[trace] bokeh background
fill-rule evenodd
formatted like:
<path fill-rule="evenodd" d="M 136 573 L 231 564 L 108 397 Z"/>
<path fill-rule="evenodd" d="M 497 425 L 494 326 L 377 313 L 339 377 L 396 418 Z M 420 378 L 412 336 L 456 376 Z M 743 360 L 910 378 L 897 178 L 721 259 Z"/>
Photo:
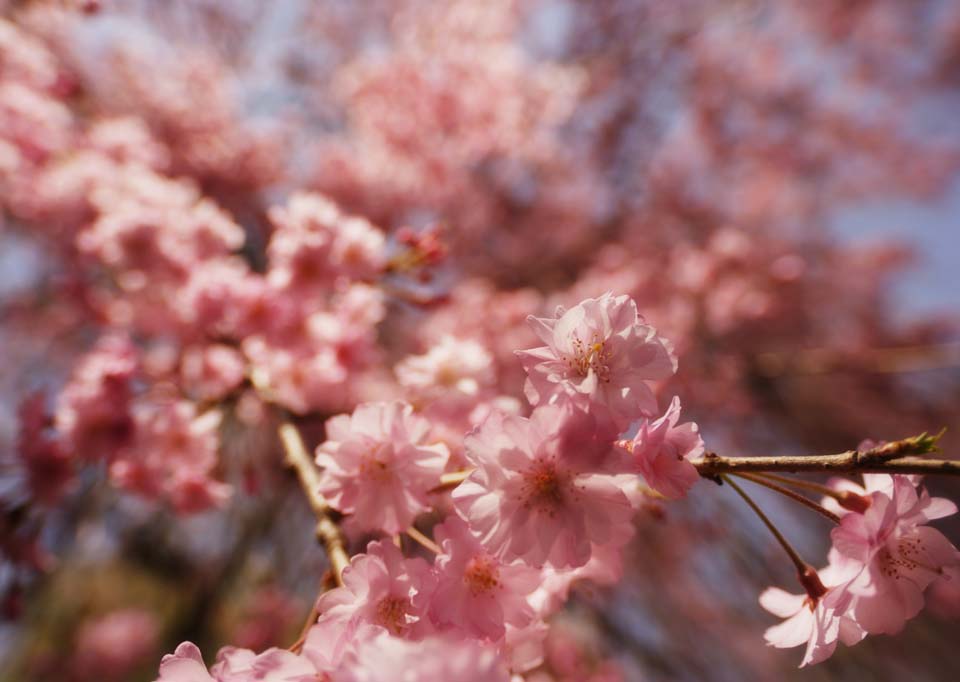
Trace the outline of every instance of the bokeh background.
<path fill-rule="evenodd" d="M 210 653 L 227 643 L 259 649 L 295 640 L 326 566 L 305 501 L 283 465 L 270 425 L 248 417 L 253 399 L 229 403 L 221 432 L 219 476 L 235 489 L 225 508 L 188 516 L 109 486 L 102 467 L 84 467 L 57 505 L 36 505 L 25 485 L 19 404 L 40 388 L 51 407 L 74 367 L 107 327 L 126 326 L 146 353 L 163 351 L 176 362 L 187 343 L 170 329 L 155 330 L 134 314 L 119 322 L 110 305 L 122 300 L 170 315 L 187 304 L 177 288 L 150 300 L 124 299 L 76 240 L 104 208 L 90 204 L 105 157 L 137 159 L 160 177 L 185 179 L 225 211 L 247 234 L 243 255 L 252 270 L 262 270 L 272 225 L 267 211 L 301 189 L 317 191 L 389 232 L 438 226 L 450 254 L 429 280 L 396 282 L 377 336 L 376 380 L 349 394 L 345 404 L 391 394 L 392 365 L 447 333 L 482 340 L 496 357 L 500 392 L 518 395 L 522 376 L 510 353 L 531 344 L 524 316 L 610 290 L 629 294 L 678 349 L 681 372 L 662 394 L 678 393 L 712 449 L 727 454 L 837 452 L 869 439 L 897 438 L 946 427 L 945 454 L 960 453 L 960 3 L 953 0 L 591 0 L 280 0 L 269 2 L 194 0 L 79 0 L 72 2 L 4 2 L 0 38 L 0 534 L 3 623 L 0 627 L 0 681 L 152 680 L 160 656 L 188 638 Z M 556 680 L 954 680 L 960 678 L 960 585 L 942 584 L 901 637 L 871 637 L 815 668 L 796 671 L 801 652 L 766 648 L 761 633 L 775 620 L 758 606 L 757 595 L 768 584 L 792 587 L 791 566 L 730 492 L 703 481 L 686 501 L 646 507 L 619 586 L 579 585 L 550 640 L 550 662 Z M 828 541 L 825 523 L 757 491 L 759 499 L 813 563 L 823 563 Z M 313 445 L 332 409 L 317 409 L 299 418 Z M 934 492 L 960 498 L 956 483 L 931 481 Z M 956 543 L 960 525 L 941 526 Z"/>

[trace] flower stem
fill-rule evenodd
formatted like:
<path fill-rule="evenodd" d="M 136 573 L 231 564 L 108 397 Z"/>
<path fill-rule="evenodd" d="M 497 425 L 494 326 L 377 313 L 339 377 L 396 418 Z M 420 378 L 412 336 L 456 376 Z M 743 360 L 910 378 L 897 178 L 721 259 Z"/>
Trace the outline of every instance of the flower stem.
<path fill-rule="evenodd" d="M 779 530 L 754 501 L 742 488 L 727 475 L 721 475 L 721 479 L 728 484 L 735 490 L 767 527 L 787 554 L 799 573 L 803 573 L 809 570 L 809 565 L 802 559 L 794 548 L 786 539 Z"/>
<path fill-rule="evenodd" d="M 409 536 L 421 545 L 435 554 L 442 554 L 442 548 L 434 542 L 434 541 L 413 526 L 410 526 L 406 531 Z"/>
<path fill-rule="evenodd" d="M 733 474 L 733 475 L 763 486 L 789 498 L 829 519 L 835 523 L 840 524 L 840 517 L 836 514 L 828 510 L 819 504 L 801 495 L 766 478 L 765 476 L 745 473 Z"/>

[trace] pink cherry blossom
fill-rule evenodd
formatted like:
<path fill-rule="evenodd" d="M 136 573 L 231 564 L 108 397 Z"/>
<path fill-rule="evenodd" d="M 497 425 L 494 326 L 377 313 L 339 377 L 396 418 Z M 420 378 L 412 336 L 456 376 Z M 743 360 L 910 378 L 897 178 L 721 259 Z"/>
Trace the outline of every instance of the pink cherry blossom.
<path fill-rule="evenodd" d="M 120 451 L 110 468 L 111 478 L 117 486 L 151 498 L 165 498 L 180 512 L 196 512 L 221 504 L 229 497 L 231 487 L 209 478 L 218 461 L 220 412 L 212 409 L 199 416 L 194 405 L 186 400 L 163 403 L 139 403 L 134 410 L 135 436 L 131 444 Z"/>
<path fill-rule="evenodd" d="M 439 628 L 454 626 L 469 636 L 497 641 L 503 638 L 506 624 L 524 628 L 535 616 L 526 598 L 539 584 L 541 572 L 520 562 L 505 563 L 488 553 L 462 519 L 452 514 L 442 525 L 435 528 L 433 535 L 444 551 L 434 560 L 438 578 L 438 585 L 430 600 L 430 617 Z"/>
<path fill-rule="evenodd" d="M 482 389 L 488 388 L 494 382 L 492 357 L 480 342 L 469 339 L 462 340 L 446 335 L 423 355 L 409 356 L 396 366 L 396 375 L 400 384 L 418 396 L 430 399 L 465 397 L 476 398 Z"/>
<path fill-rule="evenodd" d="M 446 636 L 435 636 L 413 643 L 382 633 L 360 644 L 355 655 L 339 670 L 332 675 L 332 682 L 397 682 L 401 680 L 413 682 L 509 682 L 510 678 L 495 648 L 474 640 L 464 640 Z"/>
<path fill-rule="evenodd" d="M 240 384 L 244 380 L 245 366 L 243 356 L 233 348 L 222 344 L 212 344 L 205 347 L 194 346 L 185 350 L 181 362 L 181 375 L 184 386 L 196 399 L 203 401 L 211 401 L 223 398 Z"/>
<path fill-rule="evenodd" d="M 628 296 L 617 296 L 607 293 L 598 298 L 585 300 L 568 310 L 558 306 L 554 318 L 528 318 L 533 329 L 546 345 L 517 353 L 528 375 L 525 392 L 532 405 L 546 403 L 562 395 L 570 397 L 579 405 L 607 416 L 621 429 L 640 416 L 652 416 L 657 410 L 655 396 L 648 382 L 669 378 L 676 370 L 676 359 L 669 345 L 638 315 L 636 305 Z"/>
<path fill-rule="evenodd" d="M 944 577 L 947 572 L 960 568 L 960 552 L 942 533 L 923 524 L 931 520 L 956 513 L 957 507 L 948 501 L 917 492 L 916 482 L 907 476 L 895 475 L 886 480 L 871 479 L 870 507 L 863 513 L 847 513 L 830 535 L 837 554 L 861 570 L 850 586 L 850 592 L 857 597 L 853 612 L 858 624 L 869 633 L 895 634 L 902 629 L 906 621 L 916 616 L 923 607 L 923 592 L 933 582 Z"/>
<path fill-rule="evenodd" d="M 379 274 L 385 263 L 385 238 L 382 232 L 362 218 L 344 216 L 333 202 L 317 194 L 300 193 L 292 196 L 287 206 L 271 208 L 270 218 L 277 227 L 267 248 L 270 265 L 268 277 L 271 284 L 281 289 L 299 291 L 305 294 L 317 294 L 329 289 L 336 277 L 364 280 L 371 279 Z"/>
<path fill-rule="evenodd" d="M 634 463 L 648 486 L 668 499 L 677 499 L 685 496 L 690 487 L 699 480 L 699 474 L 689 460 L 701 456 L 705 450 L 696 423 L 688 422 L 678 426 L 680 415 L 680 400 L 675 397 L 666 413 L 655 421 L 644 419 L 639 426 L 637 433 L 632 440 L 619 442 L 621 446 L 632 454 Z"/>
<path fill-rule="evenodd" d="M 136 350 L 127 336 L 117 334 L 104 336 L 91 351 L 78 363 L 67 386 L 61 394 L 55 417 L 55 424 L 64 441 L 77 456 L 87 460 L 112 459 L 118 448 L 126 444 L 133 433 L 133 423 L 130 411 L 132 395 L 130 383 L 138 364 Z"/>
<path fill-rule="evenodd" d="M 536 567 L 549 563 L 557 568 L 582 566 L 591 558 L 592 546 L 613 542 L 631 526 L 632 507 L 612 476 L 589 473 L 579 452 L 567 452 L 568 445 L 584 438 L 571 438 L 563 429 L 570 419 L 569 407 L 551 405 L 537 408 L 529 419 L 494 413 L 465 438 L 466 457 L 477 469 L 452 493 L 455 506 L 490 552 L 509 561 L 520 558 Z"/>
<path fill-rule="evenodd" d="M 188 641 L 178 646 L 174 653 L 166 655 L 161 662 L 157 682 L 317 682 L 318 672 L 309 659 L 281 649 L 270 649 L 260 654 L 248 650 L 229 647 L 222 649 L 218 654 L 216 663 L 208 671 L 196 646 Z"/>
<path fill-rule="evenodd" d="M 427 599 L 435 585 L 435 578 L 428 564 L 420 558 L 405 559 L 397 547 L 388 542 L 371 542 L 367 548 L 367 553 L 355 555 L 342 574 L 343 586 L 323 593 L 317 602 L 318 622 L 310 631 L 304 649 L 305 655 L 312 658 L 319 669 L 333 669 L 359 640 L 368 636 L 373 628 L 404 637 L 419 637 L 433 629 L 426 616 Z"/>
<path fill-rule="evenodd" d="M 427 491 L 437 486 L 448 457 L 446 445 L 431 442 L 429 421 L 413 413 L 413 407 L 401 402 L 361 404 L 351 415 L 340 415 L 327 421 L 327 440 L 318 447 L 316 461 L 324 470 L 321 476 L 321 491 L 333 507 L 352 516 L 352 522 L 358 528 L 383 531 L 392 534 L 401 532 L 410 526 L 417 514 L 429 506 Z"/>

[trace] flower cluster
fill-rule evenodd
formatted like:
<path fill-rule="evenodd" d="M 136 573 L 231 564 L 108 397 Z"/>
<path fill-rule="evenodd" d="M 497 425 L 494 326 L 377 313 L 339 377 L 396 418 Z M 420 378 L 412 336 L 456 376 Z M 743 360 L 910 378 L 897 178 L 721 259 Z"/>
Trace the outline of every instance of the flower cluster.
<path fill-rule="evenodd" d="M 703 451 L 695 424 L 678 425 L 679 403 L 675 399 L 666 414 L 654 420 L 656 380 L 669 378 L 677 365 L 670 346 L 639 315 L 632 299 L 608 293 L 557 313 L 556 318 L 530 318 L 530 324 L 548 345 L 519 353 L 528 374 L 529 417 L 503 410 L 494 398 L 489 407 L 466 418 L 475 422 L 460 444 L 448 448 L 449 428 L 436 428 L 429 416 L 450 414 L 439 407 L 461 395 L 476 397 L 489 382 L 489 356 L 475 340 L 446 338 L 424 355 L 403 359 L 396 370 L 420 409 L 402 401 L 360 404 L 351 415 L 334 416 L 326 424 L 326 440 L 317 448 L 316 463 L 321 467 L 319 492 L 331 507 L 346 515 L 347 530 L 396 537 L 408 531 L 434 551 L 432 562 L 408 556 L 388 539 L 373 541 L 342 570 L 342 585 L 322 594 L 317 604 L 318 619 L 307 635 L 301 656 L 269 652 L 243 662 L 279 681 L 319 672 L 343 680 L 383 680 L 379 661 L 406 656 L 413 641 L 421 652 L 456 641 L 449 661 L 426 660 L 407 664 L 423 676 L 440 664 L 479 680 L 526 672 L 543 662 L 547 620 L 563 603 L 573 581 L 588 578 L 608 583 L 619 578 L 622 549 L 631 537 L 639 477 L 663 497 L 682 497 L 697 478 L 689 459 Z M 441 494 L 435 491 L 452 462 L 451 449 L 461 453 L 470 475 L 453 490 L 447 519 L 433 527 L 433 542 L 412 526 L 430 509 L 443 510 Z M 186 644 L 161 668 L 161 680 L 187 682 L 186 671 L 200 665 Z M 239 680 L 240 653 L 226 651 L 209 674 L 218 680 Z M 453 362 L 452 351 L 462 351 L 463 362 Z"/>
<path fill-rule="evenodd" d="M 861 511 L 849 511 L 837 505 L 833 498 L 825 498 L 825 505 L 835 507 L 842 516 L 839 526 L 832 531 L 828 566 L 818 573 L 825 590 L 820 594 L 792 595 L 778 588 L 770 588 L 761 595 L 761 605 L 775 615 L 788 619 L 783 624 L 770 628 L 766 634 L 767 643 L 776 647 L 807 645 L 801 666 L 820 662 L 831 655 L 839 642 L 852 646 L 870 634 L 896 634 L 902 630 L 906 622 L 920 612 L 924 604 L 924 592 L 936 582 L 960 579 L 960 552 L 941 532 L 927 526 L 927 522 L 957 513 L 956 504 L 944 498 L 932 498 L 914 477 L 902 475 L 866 474 L 863 488 L 847 480 L 835 481 L 835 487 L 862 496 Z"/>

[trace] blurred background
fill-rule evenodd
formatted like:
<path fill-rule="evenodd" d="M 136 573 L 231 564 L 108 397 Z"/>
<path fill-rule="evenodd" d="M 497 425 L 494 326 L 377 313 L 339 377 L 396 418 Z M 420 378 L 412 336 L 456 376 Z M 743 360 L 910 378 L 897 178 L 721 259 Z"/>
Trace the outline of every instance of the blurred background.
<path fill-rule="evenodd" d="M 298 411 L 311 446 L 322 440 L 323 419 L 358 401 L 396 394 L 392 366 L 449 333 L 482 341 L 496 359 L 497 393 L 519 396 L 523 377 L 511 351 L 533 345 L 524 317 L 610 290 L 633 295 L 645 316 L 676 344 L 681 370 L 660 396 L 678 394 L 712 450 L 730 455 L 840 452 L 861 442 L 949 429 L 942 442 L 947 457 L 960 451 L 960 3 L 953 0 L 674 0 L 450 0 L 284 0 L 273 2 L 194 0 L 77 0 L 73 2 L 4 2 L 0 32 L 0 410 L 0 681 L 153 680 L 160 656 L 188 638 L 209 654 L 226 643 L 259 649 L 296 640 L 326 566 L 304 499 L 283 465 L 269 416 L 251 388 L 225 402 L 216 474 L 234 490 L 222 508 L 183 516 L 160 501 L 111 486 L 103 465 L 78 466 L 51 504 L 29 467 L 30 436 L 55 438 L 44 426 L 28 433 L 23 402 L 41 390 L 39 411 L 55 411 L 58 395 L 106 329 L 126 328 L 147 360 L 144 383 L 169 386 L 192 340 L 176 326 L 155 324 L 188 308 L 188 290 L 172 285 L 149 299 L 128 292 L 110 259 L 85 247 L 83 236 L 105 212 L 102 177 L 134 163 L 159 182 L 176 178 L 220 208 L 246 235 L 241 254 L 252 272 L 264 272 L 273 208 L 301 189 L 317 191 L 388 232 L 438 230 L 449 255 L 429 276 L 392 282 L 375 335 L 376 359 L 343 392 L 342 404 Z M 794 589 L 791 564 L 731 492 L 702 481 L 686 501 L 644 508 L 619 586 L 578 585 L 548 642 L 548 670 L 555 681 L 826 679 L 943 681 L 960 679 L 960 585 L 940 583 L 923 613 L 898 637 L 872 637 L 813 668 L 796 671 L 802 652 L 764 647 L 763 630 L 776 621 L 756 601 L 768 584 Z M 821 519 L 757 491 L 756 496 L 811 563 L 824 565 L 829 529 Z M 960 500 L 960 485 L 936 480 L 930 490 Z M 940 528 L 957 543 L 960 524 L 947 522 Z"/>

